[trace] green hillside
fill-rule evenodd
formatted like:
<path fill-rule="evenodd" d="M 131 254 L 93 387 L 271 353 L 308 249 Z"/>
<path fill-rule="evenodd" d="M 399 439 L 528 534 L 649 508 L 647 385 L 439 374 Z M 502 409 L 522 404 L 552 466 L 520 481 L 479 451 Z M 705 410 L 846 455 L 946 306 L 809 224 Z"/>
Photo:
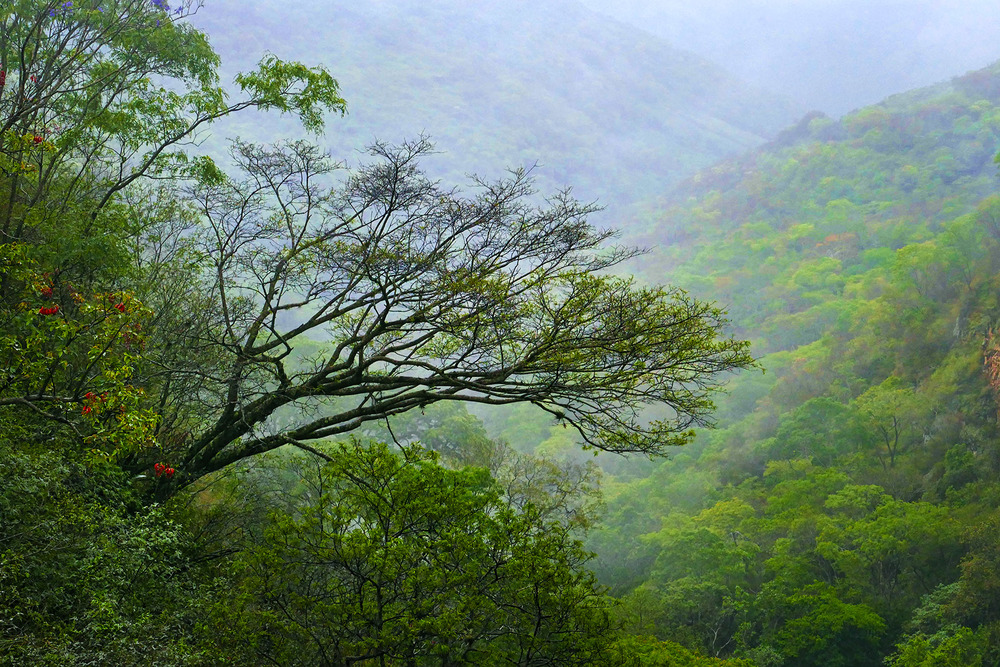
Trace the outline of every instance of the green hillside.
<path fill-rule="evenodd" d="M 1000 664 L 1000 185 L 1000 64 L 834 120 L 815 113 L 778 133 L 784 106 L 664 44 L 564 3 L 375 1 L 364 5 L 223 3 L 198 14 L 232 67 L 268 48 L 306 64 L 267 57 L 227 95 L 209 39 L 189 22 L 188 8 L 162 0 L 0 0 L 0 543 L 0 665 L 331 666 L 983 667 Z M 645 199 L 645 214 L 627 232 L 654 248 L 647 256 L 617 244 L 589 200 L 596 195 L 615 205 Z M 584 203 L 562 193 L 540 205 L 529 173 L 502 167 L 543 160 L 541 189 L 574 182 Z M 235 141 L 227 161 L 220 138 L 235 132 L 268 145 Z M 352 152 L 376 132 L 388 138 L 364 156 Z M 449 156 L 434 157 L 420 130 L 436 135 Z M 487 172 L 470 190 L 456 184 L 472 169 Z M 752 150 L 695 174 L 694 168 L 748 147 Z M 325 68 L 315 66 L 317 44 L 329 44 Z"/>
<path fill-rule="evenodd" d="M 721 406 L 719 430 L 705 433 L 643 480 L 608 482 L 609 511 L 590 544 L 599 552 L 598 575 L 625 599 L 635 629 L 715 655 L 737 655 L 764 665 L 996 665 L 1000 637 L 998 544 L 1000 449 L 996 416 L 1000 402 L 994 333 L 1000 314 L 1000 203 L 995 155 L 1000 142 L 1000 65 L 849 114 L 839 122 L 812 115 L 759 150 L 709 169 L 685 182 L 664 204 L 666 213 L 651 213 L 647 239 L 663 244 L 642 265 L 645 279 L 674 282 L 728 306 L 737 333 L 751 338 L 765 372 L 739 375 Z"/>
<path fill-rule="evenodd" d="M 615 235 L 588 220 L 598 209 L 561 192 L 540 205 L 529 173 L 489 163 L 490 174 L 465 191 L 422 167 L 431 152 L 430 142 L 392 126 L 393 137 L 349 169 L 306 140 L 280 141 L 287 126 L 258 115 L 229 127 L 266 144 L 233 141 L 228 160 L 205 130 L 246 110 L 285 114 L 302 124 L 290 135 L 323 140 L 324 120 L 339 120 L 348 93 L 310 56 L 305 64 L 264 56 L 258 67 L 237 79 L 239 92 L 219 85 L 218 59 L 207 38 L 187 20 L 195 4 L 163 0 L 0 1 L 0 665 L 741 665 L 703 656 L 675 643 L 621 633 L 614 604 L 588 567 L 581 535 L 596 518 L 597 471 L 526 454 L 483 435 L 483 425 L 458 409 L 462 403 L 533 404 L 588 438 L 594 448 L 654 453 L 690 439 L 726 372 L 753 365 L 746 342 L 727 336 L 719 309 L 664 288 L 646 289 L 609 272 L 634 254 L 605 244 Z M 476 44 L 491 7 L 478 7 L 461 29 L 459 6 L 420 27 L 421 7 L 366 6 L 368 21 L 325 32 L 330 6 L 252 6 L 269 12 L 270 25 L 232 4 L 227 26 L 230 43 L 253 47 L 254 32 L 280 25 L 286 44 L 308 48 L 301 40 L 311 34 L 354 50 L 357 64 L 375 56 L 383 68 L 362 71 L 361 79 L 390 91 L 374 104 L 400 103 L 431 113 L 450 94 L 429 85 L 430 43 L 456 39 L 462 51 L 448 51 L 435 62 L 455 64 L 465 88 L 456 99 L 491 100 L 452 128 L 452 137 L 481 136 L 492 161 L 516 129 L 527 147 L 551 134 L 566 144 L 540 146 L 560 156 L 575 153 L 578 113 L 591 133 L 596 109 L 613 107 L 587 67 L 559 83 L 530 68 L 541 32 L 562 26 L 526 5 L 510 29 L 537 32 L 496 61 Z M 676 103 L 726 136 L 696 139 L 716 151 L 759 141 L 754 123 L 740 126 L 702 114 L 699 99 L 736 121 L 740 104 L 726 110 L 725 95 L 708 104 L 706 87 L 675 77 Z M 651 425 L 639 413 L 646 402 L 668 405 L 673 415 Z M 556 119 L 548 89 L 581 103 Z M 393 77 L 420 79 L 421 91 L 401 92 Z M 494 102 L 505 125 L 477 123 Z M 618 62 L 615 79 L 629 80 L 633 60 Z"/>
<path fill-rule="evenodd" d="M 399 0 L 359 3 L 342 0 L 287 3 L 220 0 L 208 3 L 192 20 L 209 34 L 227 73 L 251 67 L 265 50 L 286 58 L 325 63 L 339 80 L 350 113 L 331 125 L 325 141 L 336 156 L 349 160 L 375 137 L 393 142 L 427 133 L 443 154 L 428 165 L 450 182 L 464 182 L 466 172 L 496 175 L 505 167 L 538 165 L 539 186 L 543 192 L 572 185 L 579 198 L 614 206 L 638 201 L 722 158 L 761 144 L 793 119 L 797 111 L 790 103 L 746 85 L 705 60 L 673 48 L 658 38 L 602 17 L 573 2 L 494 1 L 469 3 L 452 0 L 431 3 Z M 295 134 L 295 126 L 248 116 L 218 129 L 216 133 L 270 141 L 277 134 Z"/>
<path fill-rule="evenodd" d="M 966 212 L 995 191 L 998 181 L 993 158 L 1000 134 L 999 92 L 995 79 L 999 66 L 953 80 L 952 84 L 898 96 L 835 121 L 818 114 L 810 114 L 760 150 L 703 171 L 676 189 L 669 200 L 660 203 L 644 240 L 657 246 L 655 261 L 643 262 L 658 269 L 643 272 L 648 279 L 662 280 L 665 276 L 699 294 L 712 296 L 727 304 L 738 327 L 757 338 L 761 351 L 785 349 L 797 342 L 780 340 L 792 330 L 812 341 L 809 326 L 793 326 L 783 318 L 798 317 L 800 325 L 830 306 L 823 290 L 834 296 L 844 285 L 811 285 L 808 271 L 833 274 L 840 283 L 871 268 L 875 254 L 932 238 L 945 223 Z"/>

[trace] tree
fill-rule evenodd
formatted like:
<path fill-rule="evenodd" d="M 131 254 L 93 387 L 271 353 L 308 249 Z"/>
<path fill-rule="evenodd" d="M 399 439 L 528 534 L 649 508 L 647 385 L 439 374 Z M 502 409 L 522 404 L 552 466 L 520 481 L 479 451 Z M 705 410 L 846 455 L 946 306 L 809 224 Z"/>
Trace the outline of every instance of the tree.
<path fill-rule="evenodd" d="M 774 437 L 774 444 L 768 453 L 770 459 L 812 458 L 818 464 L 829 465 L 839 456 L 850 450 L 860 438 L 862 429 L 859 417 L 854 410 L 828 397 L 822 396 L 807 400 L 796 408 L 782 415 L 780 425 Z"/>
<path fill-rule="evenodd" d="M 994 241 L 1000 241 L 1000 196 L 993 195 L 985 199 L 978 205 L 975 217 L 976 223 L 985 228 Z"/>
<path fill-rule="evenodd" d="M 585 219 L 594 209 L 561 192 L 540 208 L 530 205 L 531 180 L 522 170 L 499 182 L 476 181 L 478 193 L 467 197 L 427 179 L 417 163 L 432 147 L 423 139 L 398 146 L 377 144 L 370 149 L 375 160 L 348 175 L 341 185 L 329 183 L 336 166 L 317 148 L 301 141 L 263 148 L 236 141 L 232 153 L 245 178 L 203 179 L 187 191 L 199 208 L 203 225 L 189 231 L 201 263 L 195 306 L 187 309 L 184 321 L 162 334 L 173 346 L 153 352 L 147 384 L 162 388 L 164 424 L 192 436 L 170 452 L 183 481 L 190 481 L 232 463 L 288 444 L 310 450 L 308 442 L 346 433 L 364 424 L 440 401 L 467 401 L 494 404 L 533 403 L 574 428 L 587 445 L 611 451 L 655 454 L 691 439 L 690 426 L 709 422 L 711 395 L 723 372 L 753 365 L 746 343 L 721 337 L 723 312 L 676 289 L 638 288 L 630 281 L 607 273 L 635 251 L 600 247 L 613 233 L 595 230 Z M 296 347 L 310 337 L 326 342 L 321 352 L 292 367 Z M 646 425 L 641 414 L 647 404 L 664 404 L 674 411 L 669 418 Z M 280 425 L 273 415 L 291 406 L 299 410 Z M 152 303 L 153 311 L 171 307 Z"/>
<path fill-rule="evenodd" d="M 0 469 L 5 477 L 0 492 L 0 665 L 194 665 L 221 664 L 221 655 L 209 652 L 211 647 L 196 636 L 200 624 L 207 616 L 213 592 L 196 566 L 200 555 L 191 552 L 191 538 L 162 505 L 142 507 L 131 481 L 119 468 L 99 462 L 83 465 L 51 451 L 31 454 L 0 446 Z"/>
<path fill-rule="evenodd" d="M 791 595 L 783 601 L 785 617 L 789 619 L 775 635 L 775 646 L 796 665 L 841 667 L 877 665 L 881 663 L 878 653 L 879 641 L 886 631 L 885 621 L 866 605 L 847 603 L 839 599 L 831 588 L 824 584 L 817 583 Z"/>
<path fill-rule="evenodd" d="M 153 323 L 136 293 L 162 290 L 165 265 L 146 252 L 135 253 L 156 222 L 190 218 L 171 196 L 170 184 L 184 173 L 214 171 L 209 159 L 190 160 L 183 152 L 212 121 L 245 108 L 274 109 L 299 115 L 309 130 L 320 130 L 323 110 L 345 111 L 336 82 L 325 70 L 265 57 L 257 71 L 236 77 L 243 98 L 230 104 L 216 74 L 218 59 L 204 36 L 183 20 L 196 8 L 189 1 L 171 9 L 165 0 L 118 0 L 70 2 L 0 1 L 0 318 L 3 328 L 0 347 L 5 369 L 0 382 L 0 403 L 9 427 L 17 419 L 30 424 L 38 441 L 81 444 L 119 461 L 152 443 L 152 425 L 159 421 L 135 373 Z M 185 266 L 174 261 L 174 272 Z"/>
<path fill-rule="evenodd" d="M 910 439 L 908 435 L 917 419 L 916 414 L 918 406 L 916 396 L 912 388 L 904 385 L 899 378 L 892 376 L 878 385 L 873 386 L 855 399 L 855 406 L 868 416 L 868 420 L 876 441 L 874 448 L 875 454 L 884 470 L 894 467 L 897 457 L 905 451 Z"/>
<path fill-rule="evenodd" d="M 722 659 L 703 656 L 692 652 L 681 645 L 670 641 L 661 641 L 649 636 L 627 636 L 617 641 L 614 646 L 612 657 L 606 664 L 633 667 L 745 667 L 758 663 L 737 659 Z"/>
<path fill-rule="evenodd" d="M 542 520 L 531 505 L 519 511 L 504 502 L 500 490 L 483 469 L 448 470 L 436 464 L 435 455 L 417 446 L 405 446 L 397 453 L 384 444 L 364 445 L 356 441 L 325 450 L 326 463 L 314 457 L 282 462 L 280 476 L 292 470 L 301 480 L 297 488 L 270 496 L 281 499 L 268 528 L 242 557 L 244 577 L 232 596 L 250 604 L 249 608 L 223 599 L 220 643 L 241 650 L 249 663 L 348 665 L 371 659 L 372 664 L 445 665 L 470 664 L 579 665 L 598 663 L 611 640 L 606 603 L 592 575 L 581 568 L 588 558 L 563 524 Z M 240 610 L 227 618 L 228 608 Z"/>
<path fill-rule="evenodd" d="M 322 110 L 344 111 L 336 83 L 325 71 L 266 57 L 257 72 L 236 77 L 246 99 L 229 105 L 215 75 L 217 59 L 203 36 L 182 21 L 190 5 L 171 10 L 166 2 L 130 0 L 75 5 L 23 1 L 0 4 L 2 62 L 7 73 L 0 118 L 5 128 L 1 226 L 9 241 L 30 246 L 52 281 L 61 317 L 75 318 L 71 292 L 130 294 L 152 313 L 141 361 L 131 366 L 126 383 L 142 390 L 157 418 L 156 448 L 120 453 L 120 464 L 135 474 L 164 459 L 179 472 L 164 493 L 240 460 L 289 444 L 299 447 L 437 401 L 473 401 L 495 404 L 534 403 L 576 431 L 587 445 L 611 451 L 655 454 L 691 439 L 691 426 L 707 424 L 713 407 L 710 396 L 725 371 L 753 366 L 746 343 L 723 337 L 723 311 L 672 288 L 642 288 L 607 273 L 636 252 L 602 245 L 614 234 L 594 229 L 585 219 L 596 209 L 561 193 L 535 207 L 529 174 L 519 170 L 499 182 L 475 181 L 477 192 L 467 197 L 427 179 L 417 163 L 431 148 L 426 140 L 372 147 L 373 161 L 334 184 L 335 164 L 303 140 L 266 148 L 235 141 L 232 155 L 243 176 L 229 179 L 207 158 L 190 159 L 180 148 L 215 118 L 250 107 L 296 113 L 309 131 L 322 128 Z M 6 402 L 62 422 L 73 436 L 87 394 L 99 392 L 81 380 L 90 363 L 64 369 L 65 382 L 47 382 L 28 391 L 9 390 Z M 296 371 L 290 363 L 311 338 L 326 346 Z M 648 424 L 641 416 L 647 404 L 666 404 L 670 416 Z M 23 303 L 27 282 L 5 281 L 8 303 Z M 77 352 L 94 347 L 87 335 L 69 341 Z"/>
<path fill-rule="evenodd" d="M 933 665 L 975 667 L 988 663 L 990 648 L 990 634 L 988 628 L 982 627 L 975 630 L 956 623 L 958 617 L 964 615 L 963 600 L 954 598 L 963 584 L 958 582 L 948 585 L 940 585 L 927 595 L 923 596 L 921 605 L 914 610 L 912 618 L 907 625 L 908 632 L 896 645 L 896 652 L 885 660 L 892 667 L 929 667 Z"/>
<path fill-rule="evenodd" d="M 190 0 L 171 8 L 166 0 L 85 0 L 75 3 L 29 0 L 7 0 L 0 4 L 0 177 L 5 191 L 0 208 L 0 229 L 5 240 L 47 240 L 29 232 L 47 220 L 72 215 L 83 219 L 83 231 L 89 230 L 100 213 L 141 178 L 174 176 L 190 165 L 182 149 L 197 139 L 196 132 L 219 118 L 247 108 L 271 109 L 298 114 L 308 130 L 317 131 L 323 127 L 322 110 L 345 111 L 336 81 L 324 70 L 264 57 L 257 72 L 239 75 L 235 81 L 246 97 L 228 104 L 226 91 L 218 85 L 218 58 L 203 35 L 184 20 L 197 6 Z"/>
<path fill-rule="evenodd" d="M 586 531 L 598 521 L 603 508 L 600 489 L 601 469 L 592 461 L 577 462 L 556 460 L 520 452 L 503 441 L 490 439 L 482 421 L 470 414 L 463 403 L 442 402 L 417 411 L 412 411 L 387 420 L 383 428 L 373 427 L 361 429 L 365 436 L 378 440 L 390 440 L 397 444 L 417 444 L 435 452 L 444 466 L 451 467 L 477 466 L 486 468 L 502 490 L 505 503 L 522 510 L 530 502 L 543 520 L 556 520 L 575 529 Z"/>

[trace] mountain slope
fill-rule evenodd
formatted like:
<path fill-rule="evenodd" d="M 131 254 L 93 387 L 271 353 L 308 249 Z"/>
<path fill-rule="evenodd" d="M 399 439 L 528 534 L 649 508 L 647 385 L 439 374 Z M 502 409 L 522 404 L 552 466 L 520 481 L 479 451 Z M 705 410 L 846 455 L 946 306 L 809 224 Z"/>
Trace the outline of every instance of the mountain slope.
<path fill-rule="evenodd" d="M 736 377 L 719 413 L 721 429 L 700 434 L 695 443 L 640 481 L 614 480 L 607 485 L 609 513 L 589 545 L 600 554 L 596 570 L 623 598 L 637 620 L 635 630 L 714 654 L 744 656 L 759 665 L 844 665 L 910 667 L 933 664 L 996 664 L 1000 657 L 1000 616 L 994 592 L 1000 588 L 1000 484 L 1000 345 L 995 334 L 1000 317 L 1000 183 L 993 157 L 1000 145 L 1000 64 L 850 114 L 840 121 L 811 115 L 767 146 L 699 173 L 673 192 L 649 238 L 666 244 L 641 267 L 649 280 L 670 280 L 729 306 L 738 334 L 751 338 L 767 373 Z"/>
<path fill-rule="evenodd" d="M 1000 6 L 992 0 L 810 0 L 705 0 L 695 3 L 678 0 L 582 0 L 590 7 L 660 36 L 680 48 L 691 50 L 720 64 L 738 76 L 788 96 L 810 107 L 836 115 L 873 103 L 893 93 L 927 85 L 1000 59 Z"/>
<path fill-rule="evenodd" d="M 433 167 L 450 179 L 462 179 L 467 172 L 497 175 L 505 166 L 528 166 L 539 162 L 542 190 L 573 185 L 579 197 L 612 205 L 641 199 L 720 158 L 763 143 L 795 116 L 791 104 L 741 83 L 706 61 L 675 49 L 656 38 L 599 16 L 570 1 L 539 3 L 514 0 L 465 3 L 450 0 L 431 3 L 397 0 L 364 3 L 311 1 L 289 4 L 269 1 L 250 4 L 223 0 L 210 3 L 195 16 L 195 24 L 207 31 L 230 72 L 250 67 L 265 49 L 286 58 L 325 63 L 341 83 L 350 114 L 329 124 L 327 140 L 336 154 L 347 156 L 376 137 L 393 142 L 427 132 L 445 155 Z M 265 140 L 277 132 L 294 133 L 292 126 L 246 117 L 220 132 Z"/>
<path fill-rule="evenodd" d="M 941 85 L 897 96 L 834 121 L 822 115 L 809 115 L 763 148 L 709 168 L 684 182 L 659 204 L 661 212 L 643 240 L 659 246 L 653 261 L 644 261 L 650 280 L 669 279 L 701 295 L 728 303 L 737 326 L 767 349 L 783 349 L 787 344 L 764 341 L 764 321 L 780 313 L 791 314 L 804 310 L 783 297 L 777 285 L 786 283 L 806 263 L 833 257 L 845 276 L 863 269 L 873 250 L 884 248 L 893 251 L 911 242 L 924 240 L 940 230 L 940 224 L 972 209 L 1000 185 L 993 157 L 1000 143 L 1000 72 L 999 64 Z"/>

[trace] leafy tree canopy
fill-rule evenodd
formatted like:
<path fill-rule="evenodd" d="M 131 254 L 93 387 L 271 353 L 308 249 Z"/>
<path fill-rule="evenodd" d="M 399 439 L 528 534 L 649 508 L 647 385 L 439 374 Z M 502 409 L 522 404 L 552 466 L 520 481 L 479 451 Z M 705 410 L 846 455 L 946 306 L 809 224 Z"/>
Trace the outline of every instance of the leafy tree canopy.
<path fill-rule="evenodd" d="M 183 151 L 212 120 L 252 107 L 296 114 L 311 131 L 321 130 L 325 111 L 344 112 L 337 84 L 325 70 L 265 57 L 256 71 L 236 77 L 244 99 L 230 103 L 216 81 L 217 58 L 204 37 L 183 20 L 192 5 L 124 0 L 101 4 L 3 3 L 0 55 L 7 78 L 0 94 L 0 120 L 4 125 L 0 228 L 12 257 L 25 248 L 26 263 L 11 263 L 3 278 L 7 318 L 20 324 L 8 347 L 10 367 L 20 369 L 2 391 L 0 404 L 60 425 L 68 437 L 87 443 L 98 432 L 131 428 L 134 434 L 93 448 L 133 473 L 172 471 L 159 477 L 162 494 L 231 464 L 286 445 L 301 447 L 434 402 L 533 403 L 573 428 L 588 447 L 654 455 L 691 439 L 691 427 L 710 422 L 711 395 L 726 371 L 753 366 L 746 343 L 724 336 L 724 312 L 673 288 L 641 288 L 608 272 L 637 253 L 605 243 L 614 235 L 587 224 L 594 209 L 560 192 L 538 206 L 528 173 L 517 171 L 498 181 L 476 179 L 468 196 L 427 179 L 419 162 L 432 148 L 427 140 L 371 146 L 369 163 L 345 172 L 317 147 L 300 140 L 266 147 L 235 140 L 230 154 L 237 173 L 226 175 L 207 157 L 192 158 Z M 643 414 L 649 404 L 666 406 L 665 417 L 649 422 Z"/>

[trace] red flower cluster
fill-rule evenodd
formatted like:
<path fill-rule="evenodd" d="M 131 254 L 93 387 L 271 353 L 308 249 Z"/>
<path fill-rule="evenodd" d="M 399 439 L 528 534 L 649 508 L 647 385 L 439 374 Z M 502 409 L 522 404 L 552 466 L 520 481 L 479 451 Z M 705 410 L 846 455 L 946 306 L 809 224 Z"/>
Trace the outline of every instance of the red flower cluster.
<path fill-rule="evenodd" d="M 119 312 L 124 313 L 126 309 L 126 307 L 124 303 L 119 303 L 114 305 L 114 308 L 119 311 Z"/>
<path fill-rule="evenodd" d="M 39 135 L 34 135 L 33 140 L 34 144 L 39 144 L 43 142 L 45 138 Z"/>
<path fill-rule="evenodd" d="M 99 397 L 92 392 L 87 392 L 84 397 L 84 402 L 92 402 Z M 85 405 L 82 409 L 82 414 L 87 415 L 93 413 L 93 408 L 89 405 Z M 102 401 L 104 397 L 100 397 Z"/>
<path fill-rule="evenodd" d="M 49 307 L 43 307 L 39 309 L 38 313 L 41 315 L 53 315 L 59 312 L 59 306 L 60 305 L 56 304 Z"/>
<path fill-rule="evenodd" d="M 96 402 L 103 402 L 107 400 L 107 393 L 105 392 L 98 395 L 93 392 L 87 392 L 84 396 L 85 405 L 82 410 L 83 415 L 91 414 L 94 408 L 90 405 L 86 405 L 86 403 L 92 404 Z"/>
<path fill-rule="evenodd" d="M 158 463 L 154 465 L 154 471 L 157 478 L 164 475 L 169 479 L 174 475 L 175 469 L 171 467 L 167 467 L 164 463 Z"/>
<path fill-rule="evenodd" d="M 50 286 L 44 288 L 40 291 L 40 295 L 45 298 L 51 297 L 53 293 L 53 288 Z"/>

